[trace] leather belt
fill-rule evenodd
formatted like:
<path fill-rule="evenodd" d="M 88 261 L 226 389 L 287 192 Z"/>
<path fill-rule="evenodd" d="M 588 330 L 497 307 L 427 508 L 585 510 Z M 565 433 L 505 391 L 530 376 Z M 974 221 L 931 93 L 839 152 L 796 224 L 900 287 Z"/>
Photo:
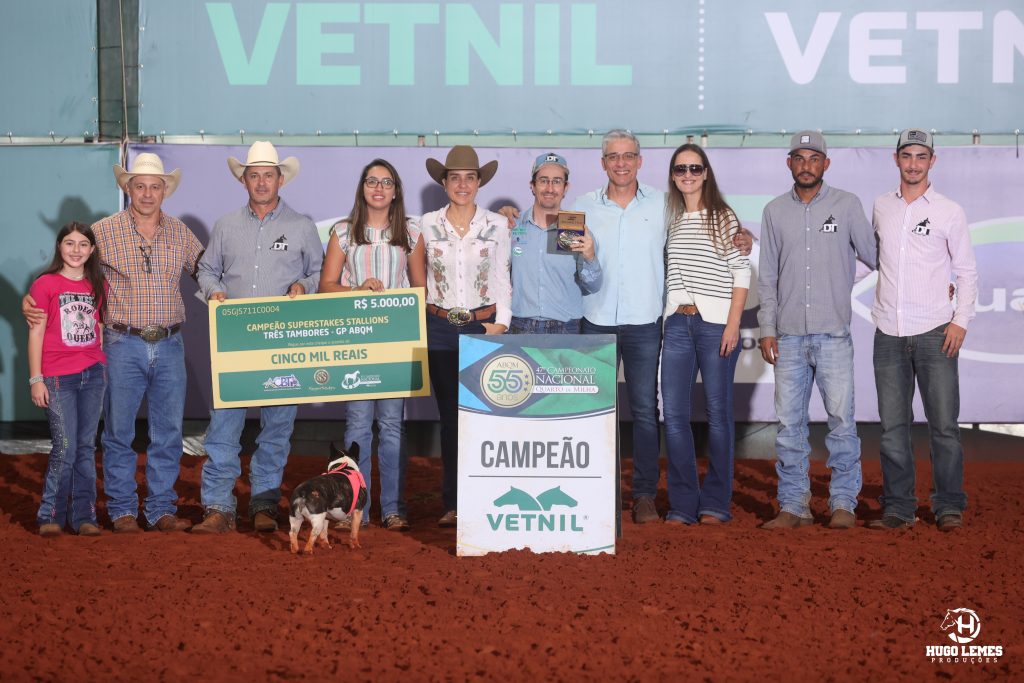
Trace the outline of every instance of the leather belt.
<path fill-rule="evenodd" d="M 442 308 L 434 304 L 428 303 L 425 308 L 428 313 L 445 319 L 450 323 L 457 326 L 461 326 L 473 321 L 478 321 L 485 320 L 496 313 L 496 304 L 493 304 L 475 309 L 468 309 L 459 307 L 448 309 Z"/>
<path fill-rule="evenodd" d="M 179 331 L 182 325 L 180 323 L 167 327 L 156 325 L 148 325 L 142 328 L 137 328 L 119 323 L 109 323 L 108 327 L 118 332 L 138 336 L 148 342 L 155 342 L 170 336 Z"/>
<path fill-rule="evenodd" d="M 688 316 L 692 316 L 697 314 L 699 312 L 697 307 L 694 305 L 681 305 L 676 308 L 676 313 Z"/>

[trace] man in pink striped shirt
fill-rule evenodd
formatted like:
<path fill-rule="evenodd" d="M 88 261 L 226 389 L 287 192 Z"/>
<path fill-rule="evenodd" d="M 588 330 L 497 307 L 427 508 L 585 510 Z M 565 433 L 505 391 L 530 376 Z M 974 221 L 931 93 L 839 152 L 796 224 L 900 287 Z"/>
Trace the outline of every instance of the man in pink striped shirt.
<path fill-rule="evenodd" d="M 901 178 L 899 189 L 879 197 L 874 204 L 873 223 L 879 242 L 879 274 L 872 316 L 877 328 L 874 340 L 874 368 L 882 433 L 880 447 L 883 478 L 883 517 L 869 524 L 872 529 L 906 529 L 916 523 L 915 468 L 910 429 L 914 418 L 912 403 L 917 379 L 929 427 L 933 481 L 931 507 L 940 531 L 960 529 L 967 498 L 963 490 L 963 456 L 958 425 L 959 402 L 958 357 L 969 321 L 974 317 L 978 283 L 976 264 L 965 214 L 959 205 L 934 190 L 929 181 L 929 173 L 936 161 L 932 134 L 922 130 L 908 129 L 900 133 L 895 159 Z M 947 288 L 952 280 L 958 290 L 955 305 L 951 305 Z"/>

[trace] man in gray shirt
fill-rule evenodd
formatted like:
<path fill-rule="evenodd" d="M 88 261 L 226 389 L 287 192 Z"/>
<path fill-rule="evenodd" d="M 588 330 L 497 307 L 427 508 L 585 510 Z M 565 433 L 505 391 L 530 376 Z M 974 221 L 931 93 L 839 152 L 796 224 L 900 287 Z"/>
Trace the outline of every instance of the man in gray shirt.
<path fill-rule="evenodd" d="M 199 263 L 198 282 L 205 299 L 223 301 L 228 298 L 279 296 L 296 296 L 317 291 L 324 250 L 313 221 L 293 210 L 279 197 L 279 190 L 297 175 L 300 166 L 295 156 L 280 161 L 276 150 L 270 142 L 256 142 L 250 147 L 245 165 L 232 157 L 227 161 L 232 174 L 244 184 L 250 197 L 247 205 L 219 219 L 212 230 L 210 244 Z M 192 528 L 192 533 L 223 533 L 235 528 L 236 500 L 232 492 L 241 471 L 239 455 L 246 408 L 213 409 L 205 443 L 208 458 L 202 472 L 201 500 L 206 512 L 202 523 Z M 287 460 L 296 411 L 295 405 L 261 407 L 261 429 L 250 465 L 251 500 L 248 508 L 256 531 L 277 530 L 277 511 L 284 468 Z"/>
<path fill-rule="evenodd" d="M 787 165 L 794 179 L 793 189 L 771 201 L 763 211 L 759 267 L 760 323 L 760 350 L 765 361 L 775 366 L 775 405 L 779 423 L 776 439 L 779 515 L 761 526 L 765 529 L 795 528 L 813 523 L 810 507 L 808 409 L 812 384 L 817 383 L 828 416 L 829 434 L 825 440 L 829 451 L 831 528 L 842 529 L 854 527 L 856 505 L 862 482 L 860 450 L 854 415 L 854 356 L 850 334 L 852 289 L 857 257 L 873 269 L 877 267 L 877 246 L 874 234 L 857 196 L 827 185 L 822 178 L 830 163 L 824 138 L 819 132 L 803 131 L 792 137 Z"/>

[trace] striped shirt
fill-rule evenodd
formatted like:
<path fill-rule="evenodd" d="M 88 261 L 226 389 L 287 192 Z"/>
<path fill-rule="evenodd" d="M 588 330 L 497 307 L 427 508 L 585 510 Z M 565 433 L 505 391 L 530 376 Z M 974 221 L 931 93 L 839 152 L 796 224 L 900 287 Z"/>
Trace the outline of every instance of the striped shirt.
<path fill-rule="evenodd" d="M 880 332 L 892 336 L 914 336 L 951 322 L 965 329 L 974 316 L 978 289 L 978 277 L 969 229 L 964 211 L 958 204 L 930 188 L 922 195 L 908 205 L 899 190 L 882 195 L 874 203 L 873 222 L 880 246 L 878 281 L 872 317 Z M 957 285 L 955 310 L 949 299 L 948 286 L 953 279 Z"/>
<path fill-rule="evenodd" d="M 146 241 L 137 230 L 131 211 L 127 209 L 99 221 L 92 226 L 100 252 L 109 290 L 104 322 L 121 324 L 139 328 L 149 325 L 171 326 L 185 321 L 185 310 L 180 291 L 180 279 L 182 270 L 191 275 L 195 273 L 197 262 L 203 251 L 203 245 L 190 229 L 180 220 L 161 212 L 160 220 L 153 241 Z"/>
<path fill-rule="evenodd" d="M 307 295 L 317 292 L 324 251 L 315 224 L 307 217 L 292 210 L 282 199 L 277 206 L 260 221 L 248 204 L 218 219 L 211 234 L 210 244 L 199 265 L 198 279 L 200 288 L 207 299 L 215 292 L 223 292 L 230 298 L 277 296 L 285 295 L 293 283 L 301 283 Z"/>
<path fill-rule="evenodd" d="M 733 213 L 723 216 L 728 226 L 723 242 L 724 252 L 720 254 L 703 221 L 707 211 L 698 212 L 681 214 L 669 228 L 666 247 L 666 283 L 667 297 L 665 317 L 671 315 L 679 305 L 695 304 L 706 322 L 721 324 L 727 323 L 734 288 L 749 289 L 751 274 L 749 259 L 741 254 L 731 241 L 741 226 Z"/>
<path fill-rule="evenodd" d="M 420 222 L 428 266 L 427 281 L 427 302 L 443 308 L 462 307 L 472 309 L 496 304 L 496 323 L 509 326 L 511 321 L 510 232 L 507 218 L 478 206 L 465 237 L 460 238 L 452 225 L 447 221 L 446 214 L 449 204 L 440 209 L 423 215 Z"/>
<path fill-rule="evenodd" d="M 407 250 L 390 244 L 391 232 L 389 228 L 377 228 L 366 226 L 365 233 L 368 244 L 357 244 L 350 239 L 350 225 L 346 219 L 336 223 L 332 228 L 338 239 L 339 245 L 346 258 L 340 282 L 343 286 L 358 287 L 367 279 L 373 277 L 381 280 L 386 289 L 409 287 Z M 420 237 L 419 226 L 415 220 L 409 219 L 407 223 L 408 243 L 410 252 Z"/>

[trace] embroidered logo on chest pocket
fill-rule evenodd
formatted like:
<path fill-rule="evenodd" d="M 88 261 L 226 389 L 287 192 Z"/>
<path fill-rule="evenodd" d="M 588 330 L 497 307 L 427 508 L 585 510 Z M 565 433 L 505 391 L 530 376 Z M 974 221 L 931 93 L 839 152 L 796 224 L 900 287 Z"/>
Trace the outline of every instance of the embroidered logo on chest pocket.
<path fill-rule="evenodd" d="M 286 238 L 283 234 L 272 244 L 270 250 L 273 251 L 288 251 L 288 243 Z"/>
<path fill-rule="evenodd" d="M 838 225 L 831 213 L 827 220 L 823 223 L 820 231 L 824 233 L 835 234 L 837 231 Z"/>
<path fill-rule="evenodd" d="M 930 228 L 927 226 L 930 224 L 930 220 L 926 218 L 919 223 L 912 229 L 912 233 L 917 235 L 924 236 L 928 236 L 930 233 Z"/>

